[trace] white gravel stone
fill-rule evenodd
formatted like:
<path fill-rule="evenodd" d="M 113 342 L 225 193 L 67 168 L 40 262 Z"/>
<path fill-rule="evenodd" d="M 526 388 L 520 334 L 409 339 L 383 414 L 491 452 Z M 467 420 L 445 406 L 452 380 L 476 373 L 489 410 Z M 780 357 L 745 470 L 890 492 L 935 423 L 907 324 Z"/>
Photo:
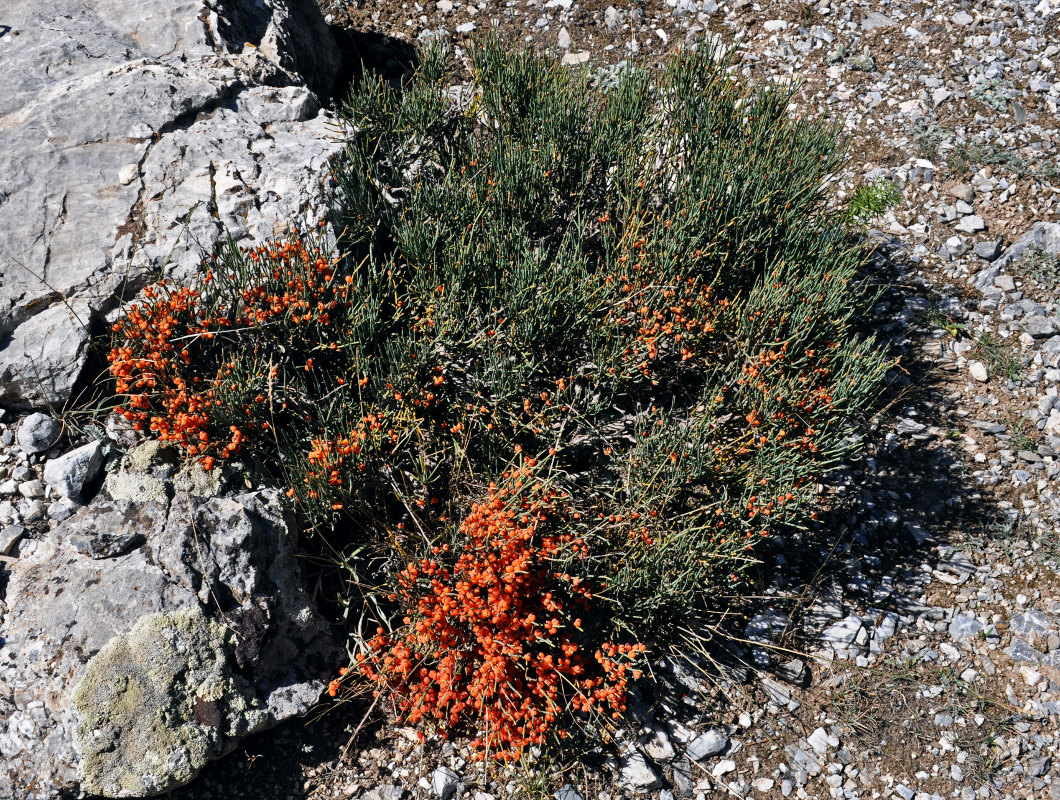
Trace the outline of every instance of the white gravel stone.
<path fill-rule="evenodd" d="M 25 498 L 29 499 L 43 497 L 46 489 L 39 479 L 33 479 L 19 484 L 18 489 L 19 493 Z"/>
<path fill-rule="evenodd" d="M 629 790 L 640 792 L 648 791 L 662 787 L 663 782 L 644 754 L 634 748 L 630 748 L 620 760 L 619 779 L 620 785 Z"/>
<path fill-rule="evenodd" d="M 736 763 L 730 759 L 725 759 L 716 763 L 711 772 L 713 777 L 718 778 L 736 770 Z"/>
<path fill-rule="evenodd" d="M 806 740 L 817 753 L 822 754 L 826 753 L 829 749 L 828 734 L 822 727 L 817 727 Z"/>
<path fill-rule="evenodd" d="M 986 229 L 985 221 L 980 216 L 971 214 L 961 218 L 955 227 L 957 230 L 968 233 L 975 233 Z"/>
<path fill-rule="evenodd" d="M 989 378 L 988 372 L 985 365 L 979 361 L 971 361 L 968 365 L 969 373 L 973 379 L 979 382 L 986 382 Z"/>
<path fill-rule="evenodd" d="M 454 770 L 447 766 L 441 766 L 435 769 L 430 782 L 431 789 L 438 800 L 449 800 L 456 791 L 460 783 L 460 779 L 458 774 Z"/>
<path fill-rule="evenodd" d="M 1029 686 L 1036 686 L 1042 679 L 1042 673 L 1025 665 L 1019 667 L 1019 673 L 1024 682 Z"/>

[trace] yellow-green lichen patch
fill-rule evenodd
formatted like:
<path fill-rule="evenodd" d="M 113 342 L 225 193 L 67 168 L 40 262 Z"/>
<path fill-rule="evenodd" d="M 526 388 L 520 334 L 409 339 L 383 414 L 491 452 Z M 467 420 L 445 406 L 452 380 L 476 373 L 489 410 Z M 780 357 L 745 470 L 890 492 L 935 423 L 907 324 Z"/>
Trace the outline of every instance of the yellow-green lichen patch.
<path fill-rule="evenodd" d="M 196 460 L 185 465 L 174 478 L 174 489 L 194 496 L 211 498 L 218 495 L 221 488 L 221 474 L 219 469 L 205 470 Z"/>
<path fill-rule="evenodd" d="M 108 495 L 115 500 L 128 500 L 136 502 L 154 502 L 164 506 L 169 502 L 165 482 L 146 473 L 128 469 L 123 467 L 106 475 L 104 487 Z"/>
<path fill-rule="evenodd" d="M 85 791 L 109 797 L 140 797 L 158 794 L 191 781 L 208 760 L 224 752 L 226 733 L 248 727 L 248 710 L 258 723 L 257 701 L 246 682 L 232 675 L 226 648 L 227 629 L 195 609 L 143 617 L 128 634 L 113 639 L 90 660 L 84 677 L 74 695 L 74 706 L 81 719 L 76 738 L 80 755 L 79 776 Z"/>

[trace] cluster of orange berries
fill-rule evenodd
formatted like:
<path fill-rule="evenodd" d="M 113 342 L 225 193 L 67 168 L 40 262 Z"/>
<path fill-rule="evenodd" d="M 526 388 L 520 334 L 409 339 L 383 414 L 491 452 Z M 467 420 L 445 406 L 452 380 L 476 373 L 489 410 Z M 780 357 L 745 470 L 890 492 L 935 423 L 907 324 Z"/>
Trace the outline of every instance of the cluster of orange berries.
<path fill-rule="evenodd" d="M 585 554 L 584 542 L 552 530 L 563 500 L 558 493 L 539 484 L 523 485 L 533 479 L 525 469 L 515 473 L 509 488 L 492 487 L 490 499 L 474 506 L 459 528 L 467 541 L 455 559 L 448 545 L 434 548 L 434 557 L 411 563 L 399 574 L 399 587 L 392 599 L 399 600 L 410 610 L 402 629 L 389 635 L 380 629 L 356 662 L 367 677 L 399 698 L 399 710 L 411 724 L 431 722 L 443 733 L 464 723 L 480 732 L 472 743 L 480 756 L 517 760 L 525 747 L 543 742 L 550 732 L 565 738 L 564 715 L 568 712 L 608 712 L 617 717 L 625 710 L 627 681 L 641 677 L 633 662 L 645 651 L 644 645 L 603 643 L 589 655 L 591 636 L 583 629 L 581 615 L 590 612 L 592 591 L 580 578 L 554 568 L 560 553 Z"/>
<path fill-rule="evenodd" d="M 187 287 L 167 292 L 164 282 L 159 289 L 149 288 L 144 291 L 147 299 L 143 306 L 134 305 L 124 317 L 113 326 L 113 331 L 123 343 L 107 353 L 110 370 L 115 379 L 117 393 L 126 397 L 126 405 L 117 410 L 131 421 L 136 430 L 147 428 L 157 434 L 160 439 L 183 446 L 194 454 L 209 444 L 210 406 L 219 402 L 212 391 L 198 385 L 199 379 L 188 375 L 192 359 L 190 347 L 195 335 L 202 332 L 199 309 L 200 293 Z"/>
<path fill-rule="evenodd" d="M 335 281 L 334 263 L 297 241 L 267 244 L 245 253 L 259 282 L 240 292 L 241 302 L 232 319 L 211 309 L 227 306 L 227 293 L 216 292 L 223 302 L 213 296 L 212 287 L 221 282 L 210 270 L 202 279 L 202 291 L 189 288 L 169 289 L 164 282 L 144 290 L 145 302 L 133 305 L 112 328 L 117 343 L 107 355 L 117 394 L 125 397 L 124 405 L 116 409 L 139 430 L 150 430 L 162 441 L 180 446 L 209 470 L 217 458 L 229 458 L 241 452 L 248 430 L 258 427 L 267 431 L 269 423 L 221 426 L 216 423 L 217 410 L 226 404 L 237 372 L 235 358 L 219 363 L 213 375 L 195 374 L 203 372 L 200 344 L 224 335 L 236 339 L 239 331 L 249 328 L 259 330 L 281 315 L 298 324 L 329 324 L 334 310 L 349 303 L 350 281 Z M 262 404 L 267 398 L 261 393 L 254 401 Z M 275 378 L 275 366 L 268 378 Z"/>

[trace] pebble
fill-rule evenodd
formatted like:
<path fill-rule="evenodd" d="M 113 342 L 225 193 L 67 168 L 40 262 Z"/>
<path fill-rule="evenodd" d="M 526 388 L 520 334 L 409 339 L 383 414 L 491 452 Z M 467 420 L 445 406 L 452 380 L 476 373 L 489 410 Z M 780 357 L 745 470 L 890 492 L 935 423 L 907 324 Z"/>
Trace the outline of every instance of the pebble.
<path fill-rule="evenodd" d="M 38 478 L 19 484 L 18 489 L 19 493 L 24 497 L 29 499 L 43 497 L 45 493 L 45 488 L 43 483 Z"/>
<path fill-rule="evenodd" d="M 976 243 L 973 248 L 975 255 L 989 262 L 995 260 L 1001 255 L 1003 242 L 1003 239 L 996 239 Z"/>
<path fill-rule="evenodd" d="M 0 529 L 0 555 L 7 555 L 24 534 L 25 530 L 22 526 L 16 525 L 6 525 Z"/>
<path fill-rule="evenodd" d="M 784 664 L 777 667 L 775 671 L 776 676 L 787 683 L 797 686 L 803 686 L 808 682 L 809 674 L 806 665 L 804 661 L 796 658 L 789 661 Z"/>
<path fill-rule="evenodd" d="M 637 792 L 642 792 L 663 787 L 663 781 L 643 753 L 635 749 L 631 749 L 621 758 L 618 780 L 621 787 Z"/>
<path fill-rule="evenodd" d="M 819 727 L 806 739 L 810 746 L 819 754 L 825 754 L 829 749 L 828 734 L 823 728 Z"/>
<path fill-rule="evenodd" d="M 435 769 L 430 782 L 430 787 L 436 797 L 440 800 L 449 800 L 456 791 L 460 783 L 460 777 L 454 770 L 446 766 L 441 766 Z"/>
<path fill-rule="evenodd" d="M 714 778 L 718 778 L 736 770 L 736 763 L 730 759 L 726 759 L 716 763 L 711 772 Z"/>
<path fill-rule="evenodd" d="M 1028 686 L 1036 686 L 1042 679 L 1042 673 L 1027 666 L 1019 666 L 1019 674 Z"/>
<path fill-rule="evenodd" d="M 722 753 L 729 745 L 728 735 L 717 729 L 711 729 L 692 740 L 685 751 L 688 757 L 697 762 L 714 755 Z"/>
<path fill-rule="evenodd" d="M 983 625 L 973 616 L 965 614 L 957 614 L 949 625 L 948 630 L 950 637 L 956 641 L 961 642 L 976 637 L 983 629 Z"/>
<path fill-rule="evenodd" d="M 955 226 L 957 230 L 968 233 L 975 233 L 986 229 L 985 222 L 980 215 L 968 214 L 960 219 L 960 221 Z"/>

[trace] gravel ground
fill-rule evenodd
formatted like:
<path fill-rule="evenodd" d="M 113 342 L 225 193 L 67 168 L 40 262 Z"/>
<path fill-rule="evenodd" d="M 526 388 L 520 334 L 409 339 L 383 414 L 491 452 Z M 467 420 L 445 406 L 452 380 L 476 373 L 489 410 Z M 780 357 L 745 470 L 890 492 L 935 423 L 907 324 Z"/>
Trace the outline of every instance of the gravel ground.
<path fill-rule="evenodd" d="M 572 64 L 608 65 L 631 58 L 654 62 L 709 35 L 736 46 L 738 69 L 753 82 L 798 81 L 792 111 L 840 120 L 851 140 L 849 171 L 835 177 L 840 201 L 866 180 L 887 176 L 903 187 L 901 205 L 872 223 L 878 263 L 890 286 L 874 311 L 874 327 L 903 358 L 887 411 L 874 421 L 868 458 L 819 487 L 829 510 L 816 529 L 778 544 L 762 561 L 758 598 L 717 623 L 707 655 L 661 661 L 657 688 L 641 696 L 612 748 L 558 764 L 533 759 L 508 771 L 485 773 L 456 745 L 430 741 L 423 747 L 357 702 L 253 739 L 173 797 L 326 800 L 526 796 L 562 800 L 611 800 L 626 795 L 703 800 L 716 797 L 881 798 L 1060 798 L 1060 579 L 1060 496 L 1057 492 L 1060 444 L 1060 262 L 1048 248 L 1009 248 L 1037 222 L 1057 222 L 1057 121 L 1060 2 L 823 2 L 532 0 L 415 3 L 318 0 L 353 54 L 399 65 L 418 36 L 444 28 L 458 46 L 491 30 L 551 50 Z M 42 461 L 19 452 L 11 419 L 0 425 L 0 548 L 12 558 L 32 547 L 34 532 L 65 511 L 46 497 Z"/>

